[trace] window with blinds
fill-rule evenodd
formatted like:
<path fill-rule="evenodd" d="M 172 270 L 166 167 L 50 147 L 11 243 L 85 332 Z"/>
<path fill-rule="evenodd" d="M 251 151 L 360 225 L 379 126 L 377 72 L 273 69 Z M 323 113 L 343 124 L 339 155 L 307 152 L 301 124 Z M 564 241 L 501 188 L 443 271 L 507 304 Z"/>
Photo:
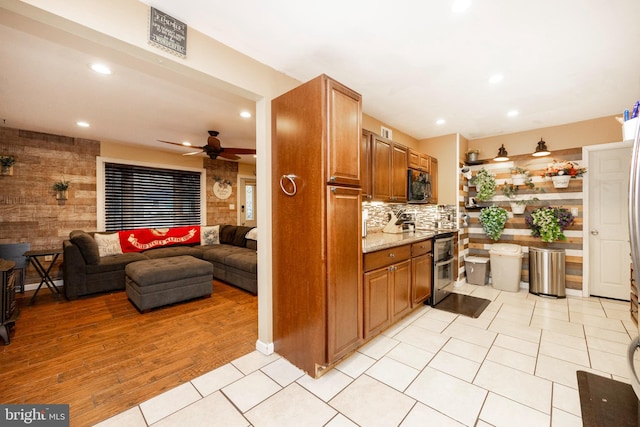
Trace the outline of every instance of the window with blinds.
<path fill-rule="evenodd" d="M 105 231 L 114 231 L 128 229 L 170 227 L 187 225 L 200 224 L 201 216 L 200 207 L 201 181 L 199 172 L 167 169 L 112 163 L 105 163 Z"/>

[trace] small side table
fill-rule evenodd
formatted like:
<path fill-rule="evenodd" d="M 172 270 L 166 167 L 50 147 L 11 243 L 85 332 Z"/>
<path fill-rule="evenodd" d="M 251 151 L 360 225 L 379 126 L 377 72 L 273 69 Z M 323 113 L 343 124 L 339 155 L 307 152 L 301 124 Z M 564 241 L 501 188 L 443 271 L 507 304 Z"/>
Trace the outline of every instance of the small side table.
<path fill-rule="evenodd" d="M 34 294 L 30 300 L 29 305 L 33 304 L 37 295 L 44 283 L 58 299 L 61 293 L 50 276 L 50 272 L 52 268 L 59 256 L 63 252 L 61 248 L 57 249 L 31 250 L 24 253 L 24 254 L 29 260 L 40 276 L 41 280 Z M 46 270 L 39 259 L 47 256 L 53 256 L 52 261 Z"/>

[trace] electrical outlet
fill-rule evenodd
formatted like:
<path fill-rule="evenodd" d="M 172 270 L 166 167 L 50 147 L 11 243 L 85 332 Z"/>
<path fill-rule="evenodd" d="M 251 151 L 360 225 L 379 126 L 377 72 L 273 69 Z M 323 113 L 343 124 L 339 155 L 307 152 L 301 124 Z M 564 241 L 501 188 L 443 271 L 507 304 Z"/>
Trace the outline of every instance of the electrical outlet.
<path fill-rule="evenodd" d="M 230 210 L 234 210 L 235 209 L 235 205 L 233 204 L 229 204 L 229 208 Z"/>
<path fill-rule="evenodd" d="M 53 256 L 51 255 L 46 255 L 44 258 L 45 261 L 50 262 L 53 260 Z"/>
<path fill-rule="evenodd" d="M 577 208 L 571 208 L 571 213 L 574 217 L 578 217 L 579 213 L 579 209 Z"/>

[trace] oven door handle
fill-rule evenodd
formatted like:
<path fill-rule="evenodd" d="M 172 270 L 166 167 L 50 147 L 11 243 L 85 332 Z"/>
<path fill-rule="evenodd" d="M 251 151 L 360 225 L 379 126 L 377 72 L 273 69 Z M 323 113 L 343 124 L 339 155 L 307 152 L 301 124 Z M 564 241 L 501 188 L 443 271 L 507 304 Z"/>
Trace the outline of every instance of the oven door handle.
<path fill-rule="evenodd" d="M 435 267 L 439 267 L 448 264 L 453 263 L 454 259 L 452 258 L 447 260 L 435 263 Z"/>

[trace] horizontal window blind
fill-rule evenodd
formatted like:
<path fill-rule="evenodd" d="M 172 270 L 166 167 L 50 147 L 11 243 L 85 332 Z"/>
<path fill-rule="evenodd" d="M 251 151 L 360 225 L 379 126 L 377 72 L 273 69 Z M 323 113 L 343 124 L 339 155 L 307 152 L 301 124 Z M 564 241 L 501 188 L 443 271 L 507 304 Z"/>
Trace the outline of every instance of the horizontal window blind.
<path fill-rule="evenodd" d="M 112 231 L 127 229 L 169 227 L 200 224 L 201 215 L 200 210 L 200 173 L 196 172 L 148 167 L 113 163 L 105 163 L 105 230 Z"/>

